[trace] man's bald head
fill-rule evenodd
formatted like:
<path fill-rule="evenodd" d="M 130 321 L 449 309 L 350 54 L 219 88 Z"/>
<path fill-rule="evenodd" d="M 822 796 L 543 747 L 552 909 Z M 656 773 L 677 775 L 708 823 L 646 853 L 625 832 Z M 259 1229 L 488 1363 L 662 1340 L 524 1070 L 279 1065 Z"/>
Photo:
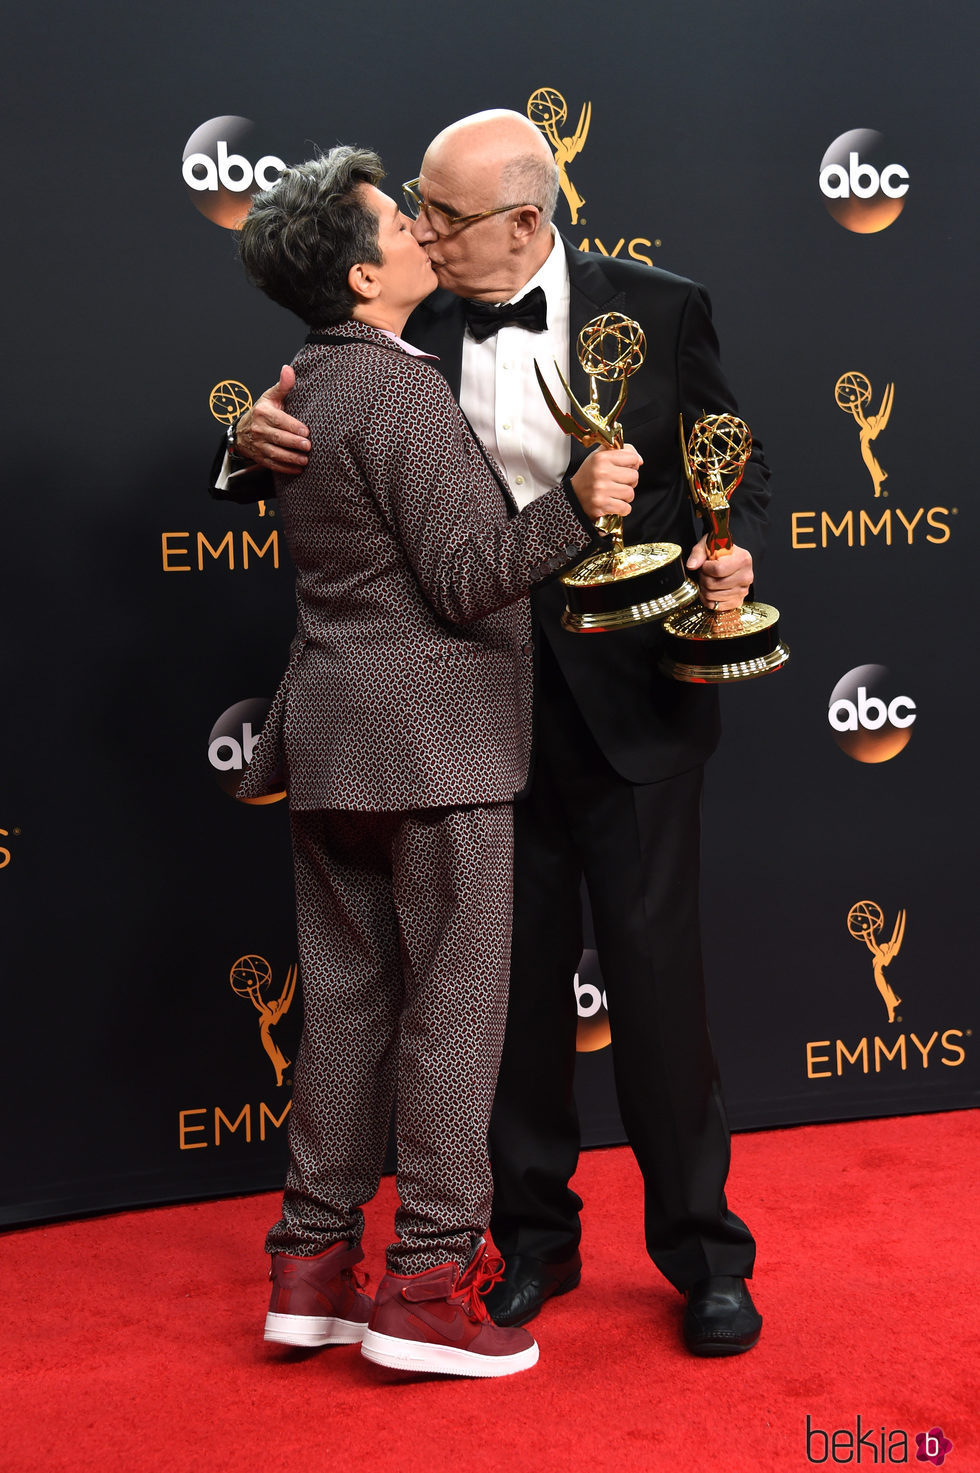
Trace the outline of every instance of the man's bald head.
<path fill-rule="evenodd" d="M 550 223 L 558 192 L 558 173 L 548 145 L 530 120 L 515 112 L 494 109 L 461 119 L 440 132 L 425 151 L 418 184 L 422 207 L 412 229 L 416 240 L 425 247 L 441 286 L 464 297 L 499 302 L 508 300 L 537 273 L 554 248 L 554 234 Z"/>
<path fill-rule="evenodd" d="M 447 167 L 455 176 L 480 181 L 481 185 L 496 192 L 501 202 L 507 199 L 537 205 L 541 213 L 541 223 L 546 226 L 552 218 L 557 200 L 559 185 L 558 171 L 551 150 L 539 130 L 522 114 L 507 109 L 492 109 L 473 114 L 451 124 L 436 135 L 426 151 L 422 173 Z"/>

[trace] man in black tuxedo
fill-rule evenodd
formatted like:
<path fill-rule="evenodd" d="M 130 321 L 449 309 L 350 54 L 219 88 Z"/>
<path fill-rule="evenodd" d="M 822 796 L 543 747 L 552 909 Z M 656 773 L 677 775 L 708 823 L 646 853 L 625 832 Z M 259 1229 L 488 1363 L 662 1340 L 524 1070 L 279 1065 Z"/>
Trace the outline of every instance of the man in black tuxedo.
<path fill-rule="evenodd" d="M 700 807 L 703 767 L 720 734 L 717 697 L 712 689 L 675 683 L 657 674 L 660 628 L 654 623 L 611 634 L 575 634 L 561 628 L 562 588 L 555 579 L 531 595 L 536 627 L 535 747 L 532 783 L 515 811 L 515 899 L 510 1008 L 491 1133 L 495 1194 L 492 1230 L 508 1271 L 487 1302 L 499 1324 L 526 1324 L 548 1298 L 576 1288 L 581 1274 L 579 1199 L 569 1186 L 580 1146 L 572 1089 L 577 1021 L 573 981 L 582 946 L 579 886 L 585 877 L 608 1002 L 617 1093 L 624 1125 L 645 1181 L 645 1240 L 652 1261 L 687 1298 L 682 1328 L 688 1349 L 703 1356 L 737 1353 L 756 1344 L 762 1325 L 747 1288 L 756 1249 L 747 1227 L 726 1205 L 729 1135 L 705 1011 L 699 920 Z M 578 252 L 550 227 L 559 182 L 551 152 L 533 124 L 515 112 L 493 111 L 454 123 L 434 140 L 405 196 L 442 288 L 414 311 L 404 332 L 409 342 L 439 356 L 440 366 L 477 432 L 501 463 L 519 506 L 566 476 L 615 475 L 636 494 L 624 531 L 627 543 L 668 540 L 680 543 L 706 603 L 721 610 L 737 607 L 748 593 L 764 535 L 768 474 L 757 446 L 732 507 L 733 551 L 710 561 L 695 529 L 678 444 L 678 418 L 738 410 L 722 371 L 706 293 L 696 283 L 638 263 Z M 638 320 L 648 340 L 646 360 L 630 382 L 622 450 L 586 451 L 551 422 L 532 376 L 535 356 L 547 372 L 554 358 L 580 399 L 589 393 L 574 347 L 584 322 L 612 310 Z M 254 464 L 285 471 L 305 464 L 308 431 L 280 408 L 292 381 L 286 369 L 279 382 L 232 431 L 214 494 L 250 501 L 270 492 Z"/>

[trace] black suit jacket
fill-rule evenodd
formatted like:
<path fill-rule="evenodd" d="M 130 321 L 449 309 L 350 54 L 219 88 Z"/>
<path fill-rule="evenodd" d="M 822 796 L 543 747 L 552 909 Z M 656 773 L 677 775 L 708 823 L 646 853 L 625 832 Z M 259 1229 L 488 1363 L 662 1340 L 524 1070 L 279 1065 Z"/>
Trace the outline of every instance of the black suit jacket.
<path fill-rule="evenodd" d="M 647 338 L 647 354 L 642 367 L 630 380 L 628 400 L 621 417 L 625 439 L 636 448 L 644 460 L 633 508 L 623 527 L 626 543 L 673 540 L 687 553 L 701 532 L 693 515 L 678 445 L 678 416 L 682 413 L 687 430 L 702 413 L 737 412 L 736 402 L 722 371 L 707 293 L 697 283 L 643 264 L 580 252 L 564 240 L 570 281 L 570 383 L 579 398 L 588 398 L 588 382 L 577 361 L 575 342 L 584 323 L 601 312 L 620 311 L 638 320 Z M 610 764 L 630 782 L 654 782 L 690 769 L 708 758 L 719 737 L 718 699 L 714 689 L 682 684 L 659 676 L 656 667 L 663 636 L 657 623 L 613 633 L 569 633 L 559 624 L 564 602 L 560 581 L 554 580 L 531 593 L 538 635 L 547 638 L 590 730 Z M 441 289 L 416 308 L 405 329 L 405 339 L 439 357 L 439 366 L 457 397 L 460 385 L 464 322 L 462 301 Z M 758 563 L 763 551 L 769 474 L 758 443 L 732 503 L 732 536 Z M 271 476 L 258 472 L 231 493 L 233 499 L 254 500 L 271 494 Z M 573 439 L 569 475 L 573 475 L 587 451 Z"/>

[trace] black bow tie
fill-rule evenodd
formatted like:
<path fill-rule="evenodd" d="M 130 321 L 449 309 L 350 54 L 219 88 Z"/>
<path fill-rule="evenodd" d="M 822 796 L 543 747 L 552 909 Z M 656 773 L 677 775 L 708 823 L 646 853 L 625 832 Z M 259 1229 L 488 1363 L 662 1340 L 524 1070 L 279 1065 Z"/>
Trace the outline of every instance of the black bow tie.
<path fill-rule="evenodd" d="M 544 332 L 547 326 L 546 297 L 542 287 L 536 287 L 515 303 L 491 304 L 468 300 L 463 301 L 467 326 L 475 339 L 480 343 L 498 332 L 501 327 L 515 325 L 533 332 Z"/>

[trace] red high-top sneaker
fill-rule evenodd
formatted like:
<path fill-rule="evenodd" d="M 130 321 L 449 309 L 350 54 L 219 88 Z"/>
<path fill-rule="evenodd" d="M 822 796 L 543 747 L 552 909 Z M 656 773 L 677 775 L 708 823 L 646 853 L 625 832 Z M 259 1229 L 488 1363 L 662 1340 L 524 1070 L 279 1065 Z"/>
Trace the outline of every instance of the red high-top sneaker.
<path fill-rule="evenodd" d="M 387 1273 L 381 1280 L 361 1350 L 366 1359 L 397 1369 L 482 1377 L 500 1377 L 531 1368 L 538 1359 L 538 1345 L 524 1329 L 498 1327 L 490 1318 L 482 1298 L 501 1275 L 502 1259 L 489 1257 L 482 1242 L 463 1274 L 452 1261 L 412 1277 Z"/>
<path fill-rule="evenodd" d="M 314 1256 L 307 1257 L 273 1254 L 270 1272 L 273 1287 L 264 1330 L 264 1340 L 290 1345 L 308 1347 L 361 1342 L 373 1306 L 370 1297 L 359 1291 L 364 1286 L 352 1267 L 364 1258 L 360 1247 L 341 1242 Z"/>

